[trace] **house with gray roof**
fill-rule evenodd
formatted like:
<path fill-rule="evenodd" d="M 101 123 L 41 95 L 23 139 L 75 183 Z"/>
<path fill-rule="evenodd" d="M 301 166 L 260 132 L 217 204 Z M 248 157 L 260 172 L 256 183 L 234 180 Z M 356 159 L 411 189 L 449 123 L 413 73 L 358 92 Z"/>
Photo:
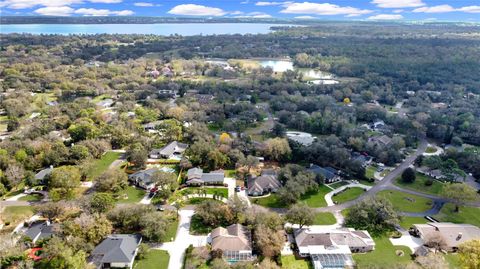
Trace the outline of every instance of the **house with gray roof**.
<path fill-rule="evenodd" d="M 253 250 L 252 243 L 252 238 L 250 230 L 246 227 L 240 224 L 234 224 L 225 228 L 219 227 L 213 230 L 209 236 L 209 239 L 211 243 L 212 250 L 221 250 L 223 254 L 224 259 L 231 263 L 241 261 L 248 261 L 253 259 L 252 250 Z"/>
<path fill-rule="evenodd" d="M 157 168 L 152 168 L 150 169 L 149 169 L 138 171 L 130 175 L 129 175 L 128 179 L 134 184 L 144 189 L 150 189 L 154 187 L 154 183 L 152 179 L 153 174 L 159 171 Z"/>
<path fill-rule="evenodd" d="M 89 259 L 90 263 L 94 264 L 98 269 L 103 268 L 132 268 L 137 251 L 142 239 L 140 235 L 128 234 L 114 234 L 109 236 L 98 245 L 94 249 Z"/>
<path fill-rule="evenodd" d="M 153 149 L 149 154 L 149 158 L 155 159 L 159 159 L 163 158 L 168 159 L 180 159 L 184 151 L 187 149 L 188 145 L 186 144 L 175 141 L 173 141 L 166 145 L 162 148 L 158 149 Z"/>
<path fill-rule="evenodd" d="M 45 180 L 49 177 L 53 170 L 53 166 L 51 166 L 49 167 L 41 170 L 37 173 L 36 173 L 34 177 L 35 181 L 41 183 L 45 183 Z"/>
<path fill-rule="evenodd" d="M 331 167 L 321 167 L 317 165 L 313 164 L 311 164 L 309 169 L 308 170 L 316 175 L 321 177 L 324 179 L 324 183 L 330 183 L 335 182 L 341 180 L 341 178 L 339 175 L 339 171 Z"/>
<path fill-rule="evenodd" d="M 277 178 L 277 173 L 273 170 L 264 170 L 260 176 L 254 178 L 250 178 L 247 183 L 248 188 L 247 189 L 247 194 L 251 196 L 258 196 L 263 195 L 267 193 L 276 193 L 281 186 L 280 182 Z"/>
<path fill-rule="evenodd" d="M 472 240 L 480 240 L 480 228 L 476 226 L 469 224 L 458 224 L 445 222 L 436 223 L 430 222 L 425 224 L 414 224 L 410 232 L 414 235 L 421 238 L 425 242 L 429 240 L 429 238 L 436 237 L 442 237 L 445 243 L 445 251 L 456 251 L 459 245 L 465 242 Z"/>
<path fill-rule="evenodd" d="M 53 224 L 49 221 L 38 221 L 31 224 L 30 225 L 25 232 L 25 236 L 31 239 L 33 243 L 37 242 L 38 240 L 50 238 L 55 234 L 55 228 L 58 226 Z"/>
<path fill-rule="evenodd" d="M 368 141 L 368 142 L 373 143 L 377 145 L 385 147 L 389 145 L 393 141 L 391 140 L 393 139 L 386 135 L 383 135 L 379 136 L 374 136 L 369 138 Z"/>
<path fill-rule="evenodd" d="M 202 169 L 197 167 L 196 168 L 192 168 L 187 171 L 187 179 L 186 184 L 189 185 L 220 185 L 224 183 L 224 171 L 222 170 L 213 171 L 209 173 L 204 173 Z"/>
<path fill-rule="evenodd" d="M 107 98 L 109 99 L 104 99 L 96 103 L 97 106 L 105 109 L 111 107 L 113 104 L 114 103 L 113 99 Z"/>

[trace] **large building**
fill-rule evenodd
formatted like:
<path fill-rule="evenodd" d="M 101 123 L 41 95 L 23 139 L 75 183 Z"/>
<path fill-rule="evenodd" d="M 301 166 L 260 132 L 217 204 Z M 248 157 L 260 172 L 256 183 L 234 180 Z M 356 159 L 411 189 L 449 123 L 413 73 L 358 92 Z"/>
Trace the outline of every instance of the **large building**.
<path fill-rule="evenodd" d="M 467 241 L 474 240 L 480 240 L 480 228 L 476 226 L 468 224 L 457 224 L 445 222 L 437 223 L 430 222 L 425 224 L 414 224 L 411 233 L 419 237 L 426 242 L 431 238 L 438 237 L 444 238 L 446 251 L 456 251 L 459 245 Z"/>
<path fill-rule="evenodd" d="M 213 230 L 210 235 L 212 250 L 221 250 L 225 259 L 229 262 L 248 261 L 253 259 L 252 250 L 252 244 L 251 233 L 248 228 L 239 224 L 234 224 L 225 228 L 219 227 Z"/>
<path fill-rule="evenodd" d="M 367 231 L 357 231 L 347 228 L 330 230 L 332 229 L 321 229 L 303 228 L 295 231 L 295 240 L 300 256 L 305 257 L 310 257 L 313 265 L 315 269 L 334 268 L 339 268 L 354 267 L 354 262 L 352 257 L 352 253 L 358 253 L 372 251 L 375 247 L 375 243 Z"/>

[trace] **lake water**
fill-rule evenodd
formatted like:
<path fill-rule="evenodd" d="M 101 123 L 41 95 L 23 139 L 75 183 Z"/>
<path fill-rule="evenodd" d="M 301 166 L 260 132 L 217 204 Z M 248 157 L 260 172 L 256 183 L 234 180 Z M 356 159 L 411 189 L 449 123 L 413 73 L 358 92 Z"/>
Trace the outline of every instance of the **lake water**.
<path fill-rule="evenodd" d="M 171 23 L 167 24 L 28 24 L 0 25 L 0 33 L 19 33 L 42 34 L 60 34 L 64 35 L 73 34 L 146 34 L 164 35 L 166 36 L 176 34 L 186 36 L 198 35 L 231 34 L 265 34 L 271 32 L 270 28 L 273 26 L 287 26 L 289 25 L 269 24 L 237 23 L 188 23 L 178 24 Z"/>
<path fill-rule="evenodd" d="M 303 73 L 304 77 L 310 79 L 309 84 L 322 85 L 331 85 L 339 83 L 339 81 L 335 80 L 333 74 L 326 72 L 318 70 L 307 68 L 303 68 L 298 70 Z M 270 67 L 275 72 L 284 72 L 288 70 L 295 70 L 295 68 L 292 61 L 288 60 L 262 60 L 264 61 L 259 61 L 260 65 L 264 68 Z"/>
<path fill-rule="evenodd" d="M 292 70 L 294 69 L 293 62 L 286 60 L 267 60 L 263 61 L 260 61 L 260 65 L 264 68 L 270 67 L 275 72 L 284 72 L 288 70 Z"/>

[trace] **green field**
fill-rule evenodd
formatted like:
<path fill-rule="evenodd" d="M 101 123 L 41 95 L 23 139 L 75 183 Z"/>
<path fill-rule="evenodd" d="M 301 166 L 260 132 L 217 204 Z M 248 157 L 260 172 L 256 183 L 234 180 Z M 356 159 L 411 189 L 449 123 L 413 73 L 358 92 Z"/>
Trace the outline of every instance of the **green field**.
<path fill-rule="evenodd" d="M 169 223 L 164 236 L 163 237 L 162 241 L 165 242 L 171 242 L 171 241 L 175 240 L 176 235 L 178 227 L 179 222 L 178 220 L 174 220 Z M 173 237 L 173 240 L 172 239 Z"/>
<path fill-rule="evenodd" d="M 194 194 L 198 194 L 198 191 L 203 190 L 207 191 L 206 192 L 206 194 L 214 195 L 215 194 L 220 195 L 225 198 L 229 197 L 228 196 L 228 188 L 222 187 L 217 187 L 219 188 L 213 187 L 188 187 L 179 191 L 181 195 Z"/>
<path fill-rule="evenodd" d="M 334 189 L 336 189 L 349 184 L 349 182 L 345 181 L 340 181 L 338 182 L 334 182 L 336 183 L 329 184 L 329 188 L 330 187 Z"/>
<path fill-rule="evenodd" d="M 287 255 L 285 256 L 281 256 L 282 268 L 293 269 L 306 269 L 313 268 L 311 265 L 310 261 L 307 259 L 298 259 L 293 255 Z"/>
<path fill-rule="evenodd" d="M 145 195 L 146 191 L 142 189 L 136 188 L 133 186 L 128 185 L 124 190 L 123 190 L 118 193 L 119 197 L 117 201 L 119 203 L 136 203 L 140 202 Z M 126 194 L 127 198 L 128 199 L 123 199 L 123 198 Z"/>
<path fill-rule="evenodd" d="M 416 180 L 412 183 L 406 183 L 402 181 L 400 177 L 396 179 L 394 184 L 400 187 L 413 190 L 416 191 L 431 194 L 438 195 L 442 192 L 443 185 L 442 183 L 427 176 L 423 175 L 419 173 L 416 173 Z M 425 183 L 428 179 L 433 179 L 433 184 L 430 186 L 426 186 Z"/>
<path fill-rule="evenodd" d="M 363 254 L 353 254 L 353 258 L 357 264 L 357 268 L 361 269 L 372 268 L 402 268 L 401 265 L 406 265 L 411 262 L 412 262 L 410 256 L 411 252 L 409 248 L 405 246 L 393 246 L 386 235 L 385 237 L 374 238 L 375 243 L 376 243 L 374 251 Z M 397 250 L 403 251 L 404 255 L 402 256 L 397 256 L 396 253 Z"/>
<path fill-rule="evenodd" d="M 133 268 L 138 269 L 151 269 L 164 268 L 168 268 L 169 259 L 170 259 L 168 252 L 163 250 L 154 249 L 150 249 L 146 255 L 147 256 L 143 259 L 139 260 L 135 260 Z"/>
<path fill-rule="evenodd" d="M 96 160 L 95 159 L 95 163 L 88 173 L 89 177 L 89 181 L 97 177 L 107 170 L 110 165 L 116 160 L 120 157 L 121 153 L 109 151 L 104 154 L 100 159 Z"/>
<path fill-rule="evenodd" d="M 269 196 L 260 198 L 250 198 L 251 202 L 258 205 L 266 207 L 275 208 L 283 208 L 288 206 L 279 200 L 278 195 L 274 194 L 270 194 Z"/>
<path fill-rule="evenodd" d="M 332 196 L 332 200 L 337 204 L 339 204 L 356 199 L 358 197 L 362 194 L 366 192 L 365 191 L 363 188 L 356 187 L 352 187 L 352 188 L 347 189 L 342 192 Z"/>
<path fill-rule="evenodd" d="M 320 185 L 317 192 L 311 192 L 306 194 L 301 197 L 301 201 L 306 203 L 309 207 L 315 207 L 313 208 L 319 207 L 323 207 L 327 206 L 327 204 L 324 198 L 324 196 L 332 190 L 328 187 L 324 185 Z"/>
<path fill-rule="evenodd" d="M 8 230 L 7 226 L 13 229 L 17 224 L 22 222 L 22 221 L 26 220 L 34 214 L 33 207 L 29 206 L 7 206 L 0 215 L 0 217 L 4 223 L 6 227 L 3 228 Z"/>
<path fill-rule="evenodd" d="M 411 217 L 403 216 L 401 221 L 400 224 L 401 227 L 408 230 L 409 228 L 413 226 L 413 224 L 424 224 L 428 222 L 428 220 L 423 217 Z"/>
<path fill-rule="evenodd" d="M 397 191 L 389 190 L 378 192 L 377 196 L 384 197 L 390 201 L 396 210 L 404 212 L 424 212 L 428 210 L 432 207 L 432 201 L 429 199 L 415 195 L 405 193 Z"/>
<path fill-rule="evenodd" d="M 32 194 L 30 194 L 19 198 L 18 200 L 21 201 L 25 201 L 34 202 L 41 201 L 43 199 L 43 195 L 36 193 Z"/>
<path fill-rule="evenodd" d="M 443 206 L 440 212 L 433 217 L 440 221 L 445 222 L 461 223 L 465 223 L 475 225 L 480 227 L 480 208 L 463 206 L 461 207 L 459 212 L 454 212 L 455 206 L 449 203 Z"/>
<path fill-rule="evenodd" d="M 377 168 L 373 166 L 368 166 L 366 169 L 365 177 L 366 176 L 368 178 L 374 178 L 374 173 L 376 172 Z"/>
<path fill-rule="evenodd" d="M 437 151 L 436 147 L 428 146 L 425 151 L 427 153 L 433 153 L 437 152 Z"/>
<path fill-rule="evenodd" d="M 316 213 L 313 225 L 332 225 L 336 223 L 336 220 L 333 214 L 329 212 L 319 212 L 321 213 Z"/>

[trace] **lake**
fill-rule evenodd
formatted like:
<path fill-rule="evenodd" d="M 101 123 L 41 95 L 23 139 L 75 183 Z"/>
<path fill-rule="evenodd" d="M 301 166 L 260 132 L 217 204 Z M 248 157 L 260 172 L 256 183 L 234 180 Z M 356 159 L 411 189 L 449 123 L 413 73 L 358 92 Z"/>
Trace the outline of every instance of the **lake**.
<path fill-rule="evenodd" d="M 231 34 L 264 34 L 272 32 L 271 26 L 288 26 L 290 25 L 270 24 L 236 23 L 180 23 L 178 24 L 170 23 L 168 24 L 22 24 L 0 25 L 0 33 L 6 34 L 9 33 L 49 34 L 61 34 L 63 35 L 74 34 L 148 34 L 163 35 L 167 36 L 176 34 L 186 36 L 198 35 Z"/>

